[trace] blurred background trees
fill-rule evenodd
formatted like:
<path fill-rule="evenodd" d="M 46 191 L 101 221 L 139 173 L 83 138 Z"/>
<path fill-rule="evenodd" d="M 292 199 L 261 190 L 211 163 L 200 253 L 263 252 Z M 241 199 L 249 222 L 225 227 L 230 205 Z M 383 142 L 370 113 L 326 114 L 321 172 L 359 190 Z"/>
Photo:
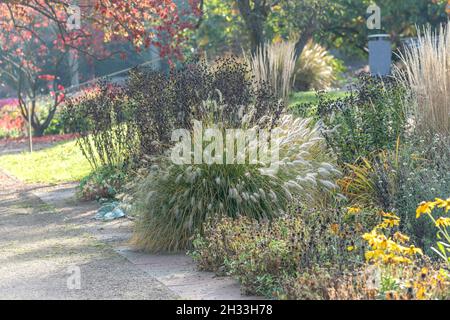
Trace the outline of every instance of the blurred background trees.
<path fill-rule="evenodd" d="M 204 0 L 203 7 L 204 17 L 202 23 L 192 36 L 195 45 L 213 55 L 223 51 L 234 51 L 239 52 L 241 48 L 254 50 L 259 45 L 267 41 L 276 41 L 280 39 L 290 39 L 296 41 L 296 55 L 300 56 L 303 48 L 309 40 L 313 39 L 331 49 L 336 48 L 349 54 L 364 55 L 367 51 L 366 45 L 369 32 L 385 32 L 390 34 L 395 44 L 399 45 L 402 37 L 410 37 L 416 34 L 415 25 L 423 25 L 428 23 L 435 27 L 447 21 L 448 17 L 445 10 L 447 0 L 412 0 L 400 1 L 380 0 L 375 2 L 381 9 L 381 30 L 370 30 L 366 27 L 367 9 L 374 2 L 370 0 L 338 0 L 334 1 L 318 0 L 247 0 L 240 1 L 232 0 Z"/>
<path fill-rule="evenodd" d="M 448 0 L 408 0 L 402 1 L 380 0 L 376 3 L 381 9 L 381 30 L 369 30 L 366 25 L 367 9 L 372 0 L 188 0 L 128 1 L 98 0 L 92 1 L 17 0 L 1 2 L 0 8 L 0 99 L 11 98 L 18 103 L 20 112 L 25 121 L 30 120 L 35 134 L 41 136 L 52 123 L 58 107 L 63 101 L 71 87 L 97 77 L 107 75 L 142 63 L 160 60 L 151 65 L 166 70 L 193 54 L 205 54 L 210 59 L 230 53 L 240 55 L 244 52 L 256 53 L 258 46 L 286 41 L 294 44 L 297 76 L 296 90 L 322 89 L 335 85 L 345 67 L 356 65 L 356 69 L 363 66 L 367 58 L 367 36 L 371 33 L 389 33 L 395 49 L 401 46 L 402 41 L 416 34 L 416 26 L 430 24 L 433 28 L 448 20 L 445 8 Z M 74 29 L 68 28 L 67 22 L 72 13 L 71 5 L 79 5 L 81 28 Z"/>

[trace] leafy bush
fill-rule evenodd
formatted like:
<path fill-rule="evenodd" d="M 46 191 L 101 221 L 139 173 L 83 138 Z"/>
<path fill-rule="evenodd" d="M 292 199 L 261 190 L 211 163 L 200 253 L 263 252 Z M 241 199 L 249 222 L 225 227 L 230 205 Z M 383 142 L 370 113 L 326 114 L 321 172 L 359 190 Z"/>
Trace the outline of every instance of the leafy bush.
<path fill-rule="evenodd" d="M 326 201 L 327 192 L 336 190 L 334 179 L 339 173 L 334 166 L 326 161 L 330 159 L 327 153 L 317 127 L 310 128 L 308 120 L 295 119 L 291 116 L 283 116 L 279 122 L 277 139 L 272 142 L 279 146 L 279 159 L 276 163 L 278 169 L 260 164 L 216 164 L 172 165 L 166 156 L 161 159 L 158 166 L 143 175 L 135 184 L 136 189 L 133 201 L 133 212 L 139 217 L 134 238 L 134 242 L 137 246 L 150 251 L 169 250 L 179 250 L 191 246 L 192 236 L 198 232 L 202 233 L 203 224 L 208 218 L 218 216 L 227 216 L 231 217 L 246 216 L 259 220 L 267 218 L 271 219 L 285 212 L 294 194 L 307 203 L 316 204 Z"/>
<path fill-rule="evenodd" d="M 344 212 L 300 210 L 295 214 L 288 215 L 269 221 L 258 221 L 243 217 L 234 220 L 230 218 L 214 219 L 208 223 L 203 236 L 197 236 L 194 242 L 194 250 L 190 253 L 201 269 L 234 276 L 241 282 L 243 293 L 256 294 L 283 299 L 330 299 L 341 300 L 366 299 L 447 299 L 450 293 L 450 284 L 448 276 L 444 270 L 430 262 L 426 256 L 422 256 L 419 248 L 408 245 L 409 237 L 399 232 L 400 219 L 393 214 L 382 212 L 378 214 L 353 207 Z M 444 200 L 439 203 L 443 206 Z"/>
<path fill-rule="evenodd" d="M 302 253 L 306 249 L 308 244 L 300 235 L 305 232 L 303 223 L 298 217 L 284 216 L 270 223 L 266 220 L 260 222 L 246 218 L 240 218 L 235 221 L 229 218 L 222 219 L 216 226 L 215 222 L 211 223 L 205 234 L 205 240 L 198 238 L 195 243 L 196 249 L 193 254 L 194 258 L 206 267 L 210 264 L 214 267 L 225 268 L 229 274 L 233 275 L 240 281 L 244 293 L 271 296 L 278 290 L 280 279 L 286 275 L 295 273 Z"/>
<path fill-rule="evenodd" d="M 430 199 L 434 197 L 445 198 L 450 190 L 450 151 L 446 146 L 450 143 L 449 138 L 436 135 L 432 138 L 422 139 L 418 138 L 416 133 L 409 134 L 403 144 L 399 141 L 395 151 L 385 151 L 352 165 L 348 165 L 348 173 L 339 183 L 345 196 L 350 200 L 352 204 L 367 207 L 377 207 L 387 211 L 396 211 L 405 223 L 401 226 L 405 233 L 410 234 L 414 241 L 428 253 L 430 253 L 428 248 L 436 241 L 435 232 L 432 227 L 423 220 L 417 221 L 411 213 L 415 211 L 416 205 L 424 199 Z"/>
<path fill-rule="evenodd" d="M 407 90 L 396 81 L 390 78 L 383 79 L 375 78 L 366 75 L 362 75 L 349 95 L 340 99 L 330 98 L 324 93 L 318 93 L 318 103 L 303 105 L 304 109 L 312 108 L 317 110 L 317 116 L 322 126 L 322 131 L 329 146 L 336 154 L 340 163 L 352 163 L 360 157 L 366 157 L 375 152 L 387 149 L 394 149 L 398 138 L 403 138 L 406 125 L 405 103 L 407 98 Z"/>
<path fill-rule="evenodd" d="M 129 175 L 124 168 L 110 167 L 105 166 L 97 169 L 81 180 L 78 189 L 78 195 L 81 199 L 86 200 L 114 199 L 123 189 L 123 187 L 129 178 Z"/>
<path fill-rule="evenodd" d="M 17 105 L 13 105 L 13 101 L 10 101 L 11 105 L 7 104 L 0 107 L 0 138 L 5 138 L 18 137 L 23 135 L 26 129 L 26 124 L 21 114 Z"/>
<path fill-rule="evenodd" d="M 295 65 L 295 70 L 294 72 L 295 76 L 294 89 L 299 91 L 318 90 L 322 90 L 329 89 L 338 79 L 339 73 L 343 71 L 343 67 L 339 60 L 335 58 L 323 47 L 313 42 L 309 42 L 305 47 Z"/>
<path fill-rule="evenodd" d="M 94 88 L 77 97 L 70 99 L 66 102 L 62 116 L 64 124 L 70 131 L 78 133 L 77 142 L 83 153 L 93 168 L 97 169 L 103 166 L 112 167 L 118 167 L 127 162 L 133 156 L 133 152 L 136 148 L 137 140 L 137 135 L 134 127 L 129 124 L 130 113 L 126 99 L 120 87 L 113 85 L 101 82 Z"/>
<path fill-rule="evenodd" d="M 64 127 L 64 124 L 61 119 L 61 113 L 57 112 L 51 121 L 49 125 L 44 131 L 44 135 L 55 135 L 59 134 L 70 133 L 67 129 L 69 129 Z"/>
<path fill-rule="evenodd" d="M 203 115 L 203 100 L 219 101 L 224 108 L 225 121 L 231 126 L 239 128 L 241 120 L 238 116 L 243 106 L 252 105 L 256 111 L 254 121 L 267 114 L 279 114 L 283 108 L 282 103 L 273 95 L 270 87 L 263 83 L 256 83 L 252 78 L 249 68 L 245 63 L 234 57 L 226 57 L 209 64 L 203 60 L 189 61 L 180 68 L 168 74 L 145 68 L 132 70 L 124 88 L 104 82 L 73 99 L 69 99 L 64 108 L 63 120 L 67 130 L 79 133 L 79 146 L 94 168 L 105 166 L 118 166 L 125 162 L 140 160 L 146 155 L 161 155 L 171 144 L 170 138 L 173 128 L 191 128 L 193 119 L 200 119 Z"/>
<path fill-rule="evenodd" d="M 236 277 L 240 281 L 243 291 L 248 294 L 256 294 L 281 298 L 290 294 L 286 292 L 290 282 L 305 273 L 310 273 L 319 266 L 329 272 L 341 273 L 353 268 L 362 261 L 364 249 L 360 235 L 364 230 L 368 230 L 377 220 L 372 221 L 375 215 L 368 212 L 360 212 L 354 208 L 345 213 L 338 211 L 329 210 L 318 211 L 301 209 L 301 207 L 292 206 L 289 214 L 270 221 L 266 220 L 260 221 L 245 217 L 241 217 L 235 220 L 230 218 L 214 219 L 208 222 L 203 236 L 198 235 L 194 242 L 194 250 L 190 252 L 200 269 L 222 273 L 226 273 Z"/>

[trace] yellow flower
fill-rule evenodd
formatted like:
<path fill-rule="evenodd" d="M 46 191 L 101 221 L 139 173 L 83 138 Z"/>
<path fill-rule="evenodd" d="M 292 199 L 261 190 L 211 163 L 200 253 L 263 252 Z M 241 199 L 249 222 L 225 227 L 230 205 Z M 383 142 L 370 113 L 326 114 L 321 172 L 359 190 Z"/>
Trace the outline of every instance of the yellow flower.
<path fill-rule="evenodd" d="M 436 226 L 439 227 L 443 226 L 444 227 L 450 227 L 450 218 L 441 217 L 436 220 Z"/>
<path fill-rule="evenodd" d="M 424 267 L 421 269 L 421 276 L 424 277 L 428 274 L 428 268 Z"/>
<path fill-rule="evenodd" d="M 416 297 L 418 300 L 422 300 L 425 299 L 426 295 L 426 291 L 424 286 L 420 286 L 417 291 L 416 293 Z"/>
<path fill-rule="evenodd" d="M 387 228 L 391 228 L 395 226 L 399 226 L 400 219 L 394 219 L 390 218 L 388 219 L 384 219 L 382 223 L 381 222 L 380 227 L 385 229 Z"/>
<path fill-rule="evenodd" d="M 450 198 L 446 199 L 448 200 L 439 199 L 441 198 L 436 198 L 435 200 L 435 204 L 436 204 L 438 208 L 443 208 L 447 214 L 448 211 L 450 211 Z"/>
<path fill-rule="evenodd" d="M 379 248 L 384 250 L 388 248 L 388 243 L 389 243 L 386 237 L 384 236 L 380 236 L 378 239 L 378 246 Z"/>
<path fill-rule="evenodd" d="M 333 234 L 338 235 L 339 233 L 339 224 L 334 223 L 334 225 L 333 223 L 330 227 Z"/>
<path fill-rule="evenodd" d="M 421 202 L 417 208 L 416 211 L 416 218 L 421 218 L 419 217 L 423 214 L 431 214 L 431 212 L 434 208 L 435 204 L 434 202 Z"/>
<path fill-rule="evenodd" d="M 411 264 L 412 262 L 409 258 L 398 256 L 392 253 L 388 254 L 384 254 L 380 256 L 384 264 Z"/>
<path fill-rule="evenodd" d="M 410 264 L 413 262 L 408 258 L 400 256 L 394 256 L 392 259 L 392 263 L 397 264 Z"/>
<path fill-rule="evenodd" d="M 355 247 L 353 246 L 348 246 L 347 249 L 349 252 L 355 250 Z"/>
<path fill-rule="evenodd" d="M 417 255 L 423 255 L 423 251 L 419 248 L 414 247 L 416 246 L 411 245 L 405 252 L 407 254 L 412 256 L 413 255 L 419 254 Z"/>
<path fill-rule="evenodd" d="M 410 239 L 409 237 L 405 235 L 400 232 L 397 231 L 394 235 L 395 236 L 393 236 L 395 240 L 399 241 L 401 243 L 405 243 L 409 241 Z"/>
<path fill-rule="evenodd" d="M 368 242 L 370 246 L 373 246 L 378 235 L 377 234 L 375 229 L 368 233 L 363 234 L 362 238 Z"/>
<path fill-rule="evenodd" d="M 400 220 L 400 218 L 394 214 L 392 213 L 387 213 L 382 211 L 381 214 L 383 217 L 392 219 L 396 219 Z"/>
<path fill-rule="evenodd" d="M 347 208 L 348 213 L 351 214 L 356 214 L 360 212 L 362 210 L 358 207 L 351 207 Z"/>
<path fill-rule="evenodd" d="M 367 261 L 376 260 L 380 259 L 379 258 L 384 256 L 384 252 L 381 250 L 370 250 L 372 251 L 368 251 L 365 253 L 365 257 Z"/>
<path fill-rule="evenodd" d="M 401 253 L 405 251 L 404 247 L 391 240 L 388 240 L 387 245 L 387 249 L 395 253 Z"/>

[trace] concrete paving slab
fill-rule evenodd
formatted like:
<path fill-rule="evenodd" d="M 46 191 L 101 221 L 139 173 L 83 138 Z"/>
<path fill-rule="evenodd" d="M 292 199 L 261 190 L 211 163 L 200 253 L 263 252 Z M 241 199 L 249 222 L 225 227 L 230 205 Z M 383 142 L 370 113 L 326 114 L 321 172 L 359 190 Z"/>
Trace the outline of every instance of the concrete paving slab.
<path fill-rule="evenodd" d="M 174 254 L 150 254 L 134 250 L 128 243 L 132 233 L 133 221 L 125 218 L 104 222 L 91 219 L 95 214 L 95 208 L 92 204 L 86 204 L 86 214 L 82 216 L 84 225 L 95 238 L 111 246 L 113 250 L 144 272 L 164 285 L 182 299 L 217 300 L 237 300 L 262 299 L 258 297 L 241 295 L 239 282 L 230 277 L 217 277 L 214 273 L 198 271 L 192 259 L 184 253 Z M 49 205 L 63 211 L 69 206 L 81 204 L 75 200 L 76 185 L 72 184 L 34 188 L 33 193 Z"/>

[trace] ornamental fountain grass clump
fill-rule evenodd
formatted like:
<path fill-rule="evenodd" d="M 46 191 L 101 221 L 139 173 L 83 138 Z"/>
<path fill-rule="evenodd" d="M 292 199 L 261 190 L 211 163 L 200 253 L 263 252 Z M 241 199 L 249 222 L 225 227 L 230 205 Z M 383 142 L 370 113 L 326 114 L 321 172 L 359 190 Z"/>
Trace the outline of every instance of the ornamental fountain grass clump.
<path fill-rule="evenodd" d="M 166 155 L 162 157 L 134 183 L 134 192 L 131 204 L 131 212 L 138 217 L 132 242 L 136 247 L 148 251 L 175 251 L 191 248 L 194 235 L 203 232 L 204 223 L 210 218 L 226 216 L 233 218 L 244 216 L 258 220 L 268 220 L 286 214 L 289 204 L 295 199 L 311 205 L 323 201 L 330 192 L 334 192 L 336 188 L 334 178 L 339 174 L 325 148 L 317 126 L 311 126 L 309 120 L 301 119 L 287 115 L 281 117 L 277 123 L 280 133 L 276 141 L 279 146 L 279 155 L 278 170 L 273 170 L 261 164 L 235 164 L 231 165 L 213 164 L 174 165 Z"/>

